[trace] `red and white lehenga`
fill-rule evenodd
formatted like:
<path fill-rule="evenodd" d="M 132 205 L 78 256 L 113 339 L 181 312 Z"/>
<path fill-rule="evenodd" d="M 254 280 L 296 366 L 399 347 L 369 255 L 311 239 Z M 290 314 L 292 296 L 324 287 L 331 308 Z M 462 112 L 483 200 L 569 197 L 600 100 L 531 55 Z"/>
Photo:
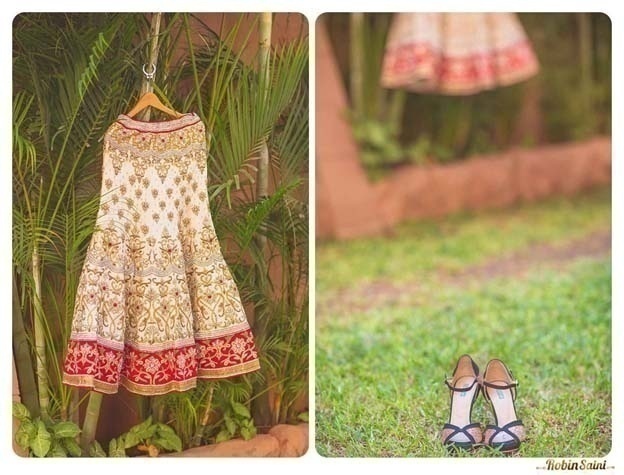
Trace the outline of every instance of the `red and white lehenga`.
<path fill-rule="evenodd" d="M 406 89 L 414 92 L 465 95 L 525 80 L 537 73 L 539 68 L 536 56 L 520 22 L 514 13 L 399 13 L 394 16 L 386 45 L 383 63 L 381 82 L 384 87 Z"/>
<path fill-rule="evenodd" d="M 221 378 L 249 372 L 260 368 L 254 341 L 236 285 L 220 250 L 208 206 L 207 187 L 205 126 L 196 114 L 186 114 L 180 118 L 163 122 L 143 122 L 121 115 L 107 130 L 104 140 L 101 198 L 95 229 L 89 246 L 77 291 L 71 335 L 64 365 L 63 381 L 70 385 L 85 387 L 104 393 L 116 393 L 120 384 L 137 394 L 154 395 L 190 389 L 196 385 L 197 378 Z"/>

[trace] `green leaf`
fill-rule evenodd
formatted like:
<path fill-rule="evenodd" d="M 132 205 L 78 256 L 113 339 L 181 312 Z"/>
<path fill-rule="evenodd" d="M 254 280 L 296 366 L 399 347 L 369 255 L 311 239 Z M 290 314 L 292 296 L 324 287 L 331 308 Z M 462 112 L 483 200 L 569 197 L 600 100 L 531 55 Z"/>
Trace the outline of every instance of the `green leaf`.
<path fill-rule="evenodd" d="M 66 457 L 67 453 L 61 442 L 57 440 L 53 440 L 49 451 L 47 455 L 49 457 Z"/>
<path fill-rule="evenodd" d="M 162 437 L 158 436 L 155 437 L 150 440 L 151 444 L 159 449 L 166 450 L 174 450 L 170 448 L 169 449 L 169 444 L 168 440 Z"/>
<path fill-rule="evenodd" d="M 117 443 L 116 439 L 111 439 L 111 440 L 109 443 L 109 448 L 108 446 L 109 452 L 109 456 L 113 457 L 114 455 L 117 451 Z"/>
<path fill-rule="evenodd" d="M 30 447 L 33 453 L 37 457 L 45 457 L 49 450 L 50 450 L 52 438 L 51 434 L 50 434 L 42 421 L 38 419 L 36 422 L 36 433 L 34 437 L 30 442 Z"/>
<path fill-rule="evenodd" d="M 140 440 L 146 440 L 154 435 L 158 427 L 157 424 L 152 424 L 152 417 L 150 416 L 146 420 L 139 424 L 132 427 L 128 432 L 128 434 L 132 434 L 136 436 Z"/>
<path fill-rule="evenodd" d="M 27 451 L 30 446 L 31 441 L 35 438 L 37 431 L 36 425 L 27 420 L 21 423 L 16 432 L 15 436 L 15 440 L 18 446 Z"/>
<path fill-rule="evenodd" d="M 82 451 L 80 447 L 76 441 L 72 438 L 64 438 L 63 440 L 62 438 L 62 443 L 65 448 L 70 455 L 74 457 L 79 457 L 82 455 Z"/>
<path fill-rule="evenodd" d="M 30 445 L 30 440 L 29 435 L 23 432 L 16 432 L 14 440 L 19 447 L 24 450 L 27 451 Z"/>
<path fill-rule="evenodd" d="M 304 422 L 309 422 L 309 414 L 307 411 L 299 414 L 298 413 L 297 419 Z"/>
<path fill-rule="evenodd" d="M 73 438 L 77 436 L 81 431 L 79 427 L 75 423 L 67 421 L 62 421 L 57 423 L 51 427 L 52 433 L 58 438 Z"/>
<path fill-rule="evenodd" d="M 86 91 L 89 86 L 97 76 L 97 68 L 109 45 L 103 33 L 101 31 L 98 35 L 97 41 L 92 46 L 91 54 L 89 57 L 88 65 L 82 73 L 78 85 L 78 92 L 80 97 L 83 98 Z"/>
<path fill-rule="evenodd" d="M 121 436 L 116 439 L 111 439 L 109 446 L 109 457 L 126 457 L 124 437 Z"/>
<path fill-rule="evenodd" d="M 217 434 L 215 441 L 217 443 L 223 442 L 231 439 L 232 436 L 231 436 L 227 430 L 223 429 Z"/>
<path fill-rule="evenodd" d="M 137 434 L 133 432 L 129 432 L 125 434 L 124 447 L 127 449 L 133 447 L 137 445 L 141 442 L 141 440 Z"/>
<path fill-rule="evenodd" d="M 156 437 L 151 440 L 152 444 L 163 449 L 168 450 L 179 452 L 182 450 L 182 442 L 180 438 L 174 433 L 172 434 L 168 433 L 165 435 L 161 435 Z"/>
<path fill-rule="evenodd" d="M 247 419 L 251 418 L 251 414 L 246 406 L 240 403 L 236 402 L 232 402 L 232 408 L 235 413 L 240 416 Z"/>
<path fill-rule="evenodd" d="M 148 427 L 137 433 L 141 440 L 146 440 L 154 436 L 157 431 L 157 427 L 156 425 L 152 425 Z"/>
<path fill-rule="evenodd" d="M 150 415 L 146 420 L 130 428 L 128 432 L 138 433 L 142 432 L 148 428 L 152 425 L 152 416 Z"/>
<path fill-rule="evenodd" d="M 101 445 L 98 441 L 93 441 L 89 447 L 89 456 L 92 457 L 106 457 L 106 454 Z"/>
<path fill-rule="evenodd" d="M 224 418 L 225 424 L 225 426 L 230 435 L 232 436 L 236 433 L 238 425 L 237 424 L 230 416 L 226 415 Z"/>
<path fill-rule="evenodd" d="M 17 418 L 20 422 L 31 421 L 31 416 L 30 412 L 27 407 L 23 404 L 18 402 L 13 402 L 13 406 L 12 411 L 13 417 Z"/>
<path fill-rule="evenodd" d="M 252 433 L 252 429 L 251 429 L 247 427 L 243 427 L 240 429 L 240 433 L 244 440 L 250 440 L 255 435 Z"/>
<path fill-rule="evenodd" d="M 152 423 L 152 416 L 149 416 L 147 419 L 131 427 L 128 431 L 129 432 L 137 433 L 145 429 L 151 425 Z"/>
<path fill-rule="evenodd" d="M 156 431 L 159 435 L 163 436 L 167 434 L 177 435 L 174 430 L 174 429 L 169 426 L 169 425 L 162 423 L 159 423 L 155 424 Z"/>
<path fill-rule="evenodd" d="M 171 427 L 162 423 L 158 423 L 154 425 L 156 429 L 157 436 L 151 440 L 154 445 L 159 445 L 164 449 L 169 450 L 173 450 L 178 452 L 182 450 L 182 442 L 180 438 Z"/>

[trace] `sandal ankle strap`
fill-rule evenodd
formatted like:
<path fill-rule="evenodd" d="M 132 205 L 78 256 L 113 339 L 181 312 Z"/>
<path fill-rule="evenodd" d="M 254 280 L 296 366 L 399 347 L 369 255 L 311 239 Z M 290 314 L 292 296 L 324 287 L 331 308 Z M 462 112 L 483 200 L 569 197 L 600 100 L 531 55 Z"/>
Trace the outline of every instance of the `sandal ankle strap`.
<path fill-rule="evenodd" d="M 515 400 L 516 398 L 516 389 L 519 385 L 518 381 L 514 380 L 509 383 L 505 384 L 497 384 L 482 380 L 481 383 L 483 396 L 484 396 L 486 400 L 491 401 L 485 388 L 490 388 L 495 389 L 502 390 L 511 389 L 512 399 Z"/>
<path fill-rule="evenodd" d="M 477 385 L 481 384 L 480 379 L 481 378 L 476 377 L 471 384 L 467 387 L 459 388 L 453 385 L 452 382 L 453 382 L 453 378 L 446 378 L 445 381 L 446 386 L 452 391 L 457 392 L 467 392 L 471 390 L 475 385 L 476 383 Z"/>
<path fill-rule="evenodd" d="M 491 383 L 487 381 L 483 381 L 480 383 L 484 386 L 496 389 L 507 389 L 514 388 L 519 386 L 518 380 L 514 380 L 507 384 L 499 384 Z"/>

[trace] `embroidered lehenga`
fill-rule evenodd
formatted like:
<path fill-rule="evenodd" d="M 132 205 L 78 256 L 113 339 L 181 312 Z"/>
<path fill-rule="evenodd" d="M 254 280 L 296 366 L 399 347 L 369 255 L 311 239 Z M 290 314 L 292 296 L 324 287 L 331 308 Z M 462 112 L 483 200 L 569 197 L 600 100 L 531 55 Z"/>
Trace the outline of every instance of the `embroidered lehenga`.
<path fill-rule="evenodd" d="M 538 62 L 530 42 L 517 16 L 512 13 L 399 13 L 394 15 L 385 48 L 381 79 L 382 86 L 390 88 L 403 88 L 414 92 L 456 95 L 473 94 L 477 92 L 522 81 L 536 74 L 539 68 Z"/>
<path fill-rule="evenodd" d="M 221 252 L 208 206 L 207 188 L 205 126 L 196 114 L 187 114 L 177 119 L 161 122 L 140 122 L 122 114 L 107 130 L 104 139 L 101 199 L 95 229 L 87 253 L 77 291 L 71 335 L 65 360 L 63 380 L 67 384 L 85 387 L 105 393 L 116 393 L 120 384 L 136 394 L 153 395 L 190 389 L 196 385 L 197 378 L 221 378 L 249 372 L 260 368 L 253 336 L 242 305 L 238 290 Z"/>

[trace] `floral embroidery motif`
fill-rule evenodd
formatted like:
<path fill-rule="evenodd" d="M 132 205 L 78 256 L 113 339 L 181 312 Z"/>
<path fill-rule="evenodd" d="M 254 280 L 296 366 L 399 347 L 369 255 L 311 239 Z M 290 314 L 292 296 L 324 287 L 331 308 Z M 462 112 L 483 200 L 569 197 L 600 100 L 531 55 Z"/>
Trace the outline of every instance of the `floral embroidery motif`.
<path fill-rule="evenodd" d="M 131 391 L 147 395 L 186 390 L 195 386 L 197 378 L 222 378 L 259 369 L 258 354 L 236 285 L 221 253 L 208 207 L 204 124 L 193 114 L 163 123 L 142 123 L 123 116 L 111 126 L 105 135 L 102 196 L 94 233 L 88 249 L 76 295 L 72 330 L 64 366 L 63 381 L 67 384 L 91 388 L 104 393 L 115 393 L 121 384 Z"/>
<path fill-rule="evenodd" d="M 122 351 L 108 348 L 104 342 L 71 340 L 66 358 L 64 379 L 66 383 L 81 386 L 86 386 L 105 393 L 115 393 L 120 383 L 133 392 L 147 395 L 162 394 L 174 387 L 177 391 L 195 386 L 197 378 L 220 378 L 245 373 L 258 368 L 257 355 L 250 330 L 247 329 L 228 337 L 221 337 L 213 339 L 199 340 L 189 346 L 178 348 L 172 348 L 151 352 L 142 351 L 129 346 Z"/>

